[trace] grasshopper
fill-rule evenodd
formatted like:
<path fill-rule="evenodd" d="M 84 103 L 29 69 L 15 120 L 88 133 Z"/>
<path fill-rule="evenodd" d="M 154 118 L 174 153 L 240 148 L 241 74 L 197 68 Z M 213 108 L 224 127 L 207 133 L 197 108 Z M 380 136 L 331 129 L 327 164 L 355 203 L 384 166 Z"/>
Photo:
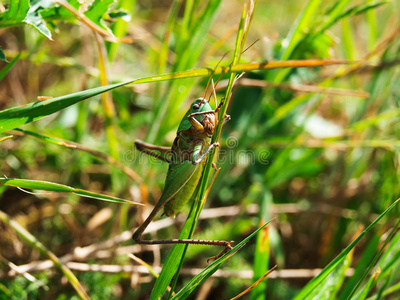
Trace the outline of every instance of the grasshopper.
<path fill-rule="evenodd" d="M 234 241 L 219 241 L 201 240 L 181 239 L 159 240 L 142 240 L 141 237 L 144 231 L 160 210 L 164 207 L 164 214 L 170 217 L 174 217 L 190 199 L 199 183 L 205 165 L 207 154 L 214 148 L 219 147 L 219 142 L 211 143 L 211 138 L 218 123 L 217 113 L 222 105 L 223 99 L 214 111 L 205 97 L 194 100 L 183 118 L 178 128 L 176 137 L 171 148 L 152 145 L 139 140 L 135 140 L 135 145 L 138 150 L 168 163 L 169 167 L 163 192 L 158 202 L 150 214 L 140 227 L 139 226 L 132 236 L 133 240 L 140 244 L 199 244 L 223 246 L 224 250 L 219 254 L 208 259 L 208 261 L 218 258 L 231 249 L 231 243 Z M 227 121 L 231 118 L 227 115 L 223 121 Z M 214 90 L 214 99 L 216 100 Z M 213 167 L 216 169 L 214 162 Z"/>

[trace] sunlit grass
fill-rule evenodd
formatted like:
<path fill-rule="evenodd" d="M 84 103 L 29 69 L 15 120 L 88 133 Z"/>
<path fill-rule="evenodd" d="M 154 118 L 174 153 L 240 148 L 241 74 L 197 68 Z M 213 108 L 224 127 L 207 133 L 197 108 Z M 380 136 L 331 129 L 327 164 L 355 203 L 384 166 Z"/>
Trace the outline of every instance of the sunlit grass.
<path fill-rule="evenodd" d="M 398 207 L 392 202 L 399 198 L 399 92 L 399 8 L 396 3 L 384 1 L 290 1 L 286 3 L 255 3 L 254 16 L 245 21 L 242 1 L 175 1 L 168 3 L 117 1 L 112 8 L 107 1 L 97 1 L 87 12 L 74 2 L 40 11 L 43 22 L 31 25 L 34 14 L 27 16 L 29 0 L 12 7 L 15 12 L 11 18 L 7 4 L 0 18 L 0 60 L 9 60 L 0 64 L 0 159 L 0 212 L 2 217 L 1 256 L 32 276 L 21 277 L 5 263 L 0 264 L 0 296 L 22 295 L 46 297 L 100 297 L 98 292 L 118 298 L 142 299 L 166 297 L 171 286 L 177 300 L 199 292 L 225 299 L 238 295 L 276 264 L 277 268 L 246 296 L 252 299 L 304 299 L 311 296 L 329 299 L 376 299 L 399 294 L 399 257 Z M 197 194 L 177 218 L 178 227 L 165 217 L 149 225 L 150 238 L 194 238 L 236 240 L 237 248 L 209 266 L 205 260 L 220 249 L 190 246 L 139 247 L 131 239 L 132 230 L 141 223 L 161 195 L 167 166 L 138 155 L 132 147 L 135 139 L 171 147 L 179 123 L 192 100 L 202 95 L 211 74 L 215 80 L 223 73 L 217 92 L 218 99 L 226 98 L 219 117 L 227 113 L 233 118 L 223 126 L 221 121 L 212 140 L 222 144 L 219 153 L 211 154 Z M 220 170 L 205 203 L 205 196 L 212 172 L 212 156 Z M 84 198 L 85 195 L 106 200 L 144 203 L 145 208 Z M 321 271 L 318 276 L 299 278 L 295 270 Z M 55 273 L 49 265 L 35 263 L 49 257 L 59 269 Z M 132 252 L 149 266 L 137 265 L 127 257 Z M 273 221 L 250 240 L 246 237 L 274 217 Z M 235 74 L 246 72 L 241 83 L 232 88 Z M 35 283 L 34 276 L 49 286 L 49 292 Z M 110 43 L 106 40 L 124 41 L 129 43 Z M 202 205 L 209 209 L 200 216 Z"/>

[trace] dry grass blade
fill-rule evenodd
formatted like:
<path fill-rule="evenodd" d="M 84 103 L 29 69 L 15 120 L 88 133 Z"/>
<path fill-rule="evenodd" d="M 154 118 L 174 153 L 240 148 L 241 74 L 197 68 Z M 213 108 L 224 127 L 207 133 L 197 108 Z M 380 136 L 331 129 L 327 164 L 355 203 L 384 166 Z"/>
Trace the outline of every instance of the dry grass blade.
<path fill-rule="evenodd" d="M 86 152 L 94 156 L 95 157 L 105 161 L 110 164 L 118 168 L 122 171 L 129 177 L 136 182 L 141 185 L 143 184 L 143 180 L 135 171 L 128 167 L 127 167 L 113 157 L 108 155 L 104 153 L 87 147 L 78 143 L 52 137 L 45 136 L 34 132 L 24 130 L 17 128 L 19 129 L 15 129 L 16 133 L 13 132 L 14 135 L 21 136 L 32 136 L 41 140 L 49 142 L 54 143 L 61 146 Z"/>
<path fill-rule="evenodd" d="M 335 95 L 355 97 L 362 98 L 369 98 L 370 94 L 366 92 L 353 90 L 334 88 L 320 87 L 320 86 L 301 84 L 278 84 L 267 82 L 263 80 L 242 78 L 237 81 L 237 86 L 255 87 L 266 88 L 275 88 L 293 91 L 293 92 L 308 93 L 317 93 Z M 227 80 L 221 82 L 217 90 L 221 90 L 227 87 L 228 82 Z"/>
<path fill-rule="evenodd" d="M 114 36 L 94 23 L 82 13 L 77 10 L 70 4 L 67 1 L 63 0 L 55 0 L 55 2 L 59 4 L 69 11 L 71 13 L 78 19 L 83 23 L 89 27 L 89 28 L 103 37 L 108 41 L 113 42 L 117 42 L 118 40 Z"/>
<path fill-rule="evenodd" d="M 18 274 L 22 276 L 29 281 L 35 284 L 39 287 L 43 287 L 47 292 L 49 289 L 49 287 L 47 285 L 30 274 L 20 269 L 20 267 L 11 262 L 2 256 L 0 254 L 0 260 L 4 262 L 8 265 L 10 269 L 16 272 L 16 274 Z"/>
<path fill-rule="evenodd" d="M 230 300 L 234 300 L 238 299 L 243 296 L 249 292 L 255 287 L 270 274 L 277 268 L 277 265 L 274 266 L 274 267 L 269 270 L 262 276 L 253 284 L 248 288 L 236 296 L 230 299 Z"/>
<path fill-rule="evenodd" d="M 159 275 L 151 266 L 141 259 L 131 253 L 129 253 L 128 256 L 129 257 L 133 260 L 146 268 L 149 272 L 152 275 L 156 278 L 160 277 L 159 276 Z M 167 289 L 168 292 L 170 292 L 172 287 L 168 286 Z M 173 293 L 172 291 L 172 295 L 175 295 L 174 291 Z"/>
<path fill-rule="evenodd" d="M 78 280 L 68 267 L 62 264 L 56 255 L 48 249 L 30 233 L 23 227 L 18 223 L 11 218 L 4 212 L 0 211 L 0 220 L 7 224 L 16 231 L 16 233 L 32 247 L 36 249 L 43 255 L 49 258 L 54 264 L 68 279 L 68 280 L 77 292 L 79 296 L 83 299 L 90 299 L 89 297 Z"/>
<path fill-rule="evenodd" d="M 13 137 L 13 135 L 8 135 L 10 136 L 7 136 L 0 138 L 0 142 L 2 142 Z"/>
<path fill-rule="evenodd" d="M 85 197 L 106 201 L 118 203 L 123 203 L 127 204 L 143 206 L 144 204 L 137 202 L 130 201 L 123 199 L 103 194 L 93 192 L 64 185 L 57 183 L 45 181 L 32 180 L 28 179 L 10 178 L 5 177 L 5 178 L 0 177 L 0 185 L 15 187 L 22 189 L 42 190 L 50 192 L 72 193 L 80 196 Z"/>
<path fill-rule="evenodd" d="M 391 150 L 395 149 L 396 147 L 400 147 L 400 142 L 395 140 L 320 140 L 302 137 L 300 137 L 293 142 L 283 141 L 267 141 L 268 147 L 281 147 L 279 148 L 291 147 L 295 148 L 296 147 L 321 148 L 341 150 L 344 150 L 352 148 L 382 148 L 386 149 Z"/>
<path fill-rule="evenodd" d="M 395 39 L 400 33 L 400 27 L 397 27 L 392 33 L 379 44 L 371 51 L 363 57 L 365 58 L 363 59 L 367 60 L 374 56 L 379 54 L 387 49 L 389 44 L 393 42 Z M 361 71 L 361 67 L 362 68 L 366 66 L 363 64 L 357 64 L 355 65 L 350 67 L 344 70 L 340 71 L 333 77 L 334 79 L 347 76 L 348 75 L 358 71 Z M 389 66 L 396 65 L 396 61 L 394 64 L 390 64 L 388 65 L 384 63 L 383 62 L 382 66 Z M 375 67 L 380 67 L 379 65 Z"/>
<path fill-rule="evenodd" d="M 156 272 L 154 270 L 151 266 L 144 261 L 138 257 L 134 255 L 131 253 L 129 253 L 128 256 L 130 258 L 134 261 L 147 268 L 150 274 L 151 274 L 156 278 L 158 278 L 159 274 Z"/>

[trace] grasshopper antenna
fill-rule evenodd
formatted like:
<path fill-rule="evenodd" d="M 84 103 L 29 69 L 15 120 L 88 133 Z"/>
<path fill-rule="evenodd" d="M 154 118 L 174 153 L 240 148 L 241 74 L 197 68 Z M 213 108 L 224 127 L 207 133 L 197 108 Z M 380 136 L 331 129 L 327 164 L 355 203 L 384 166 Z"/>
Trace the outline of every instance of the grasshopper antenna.
<path fill-rule="evenodd" d="M 241 54 L 243 54 L 249 49 L 256 44 L 259 40 L 258 38 L 257 40 L 256 40 L 244 50 L 243 50 Z"/>
<path fill-rule="evenodd" d="M 213 90 L 209 97 L 208 102 L 210 102 L 211 96 L 213 92 L 215 96 L 215 90 L 218 84 L 222 77 L 223 73 L 222 71 L 217 81 L 213 86 Z M 259 40 L 258 38 L 257 40 L 256 40 L 244 50 L 240 53 L 243 54 L 249 49 L 256 44 Z M 235 82 L 236 81 L 244 75 L 244 72 L 235 78 Z M 224 55 L 217 65 L 215 69 L 216 69 L 222 60 L 227 54 L 226 52 Z M 229 67 L 231 67 L 233 63 L 232 61 L 229 65 Z M 206 92 L 208 88 L 208 84 L 207 87 Z"/>
<path fill-rule="evenodd" d="M 206 97 L 209 85 L 212 80 L 212 76 L 213 76 L 216 70 L 222 61 L 226 56 L 228 52 L 224 54 L 219 61 L 215 67 L 208 81 L 203 97 L 203 99 L 206 99 Z M 220 77 L 217 82 L 217 84 L 220 79 L 222 75 L 221 73 Z M 209 102 L 210 100 L 211 94 L 208 101 Z"/>
<path fill-rule="evenodd" d="M 217 86 L 214 85 L 214 81 L 212 79 L 213 96 L 215 97 L 213 97 L 214 99 L 215 107 L 216 109 L 218 105 L 217 103 L 217 99 L 215 87 Z M 210 102 L 210 99 L 207 101 Z M 210 96 L 211 98 L 211 95 Z"/>
<path fill-rule="evenodd" d="M 208 101 L 209 103 L 213 93 L 216 98 L 215 93 L 216 95 L 215 90 L 224 73 L 222 71 L 216 83 L 215 82 L 215 86 L 213 82 L 213 90 L 210 94 Z M 259 40 L 258 38 L 257 40 L 256 40 L 244 50 L 243 50 L 241 54 L 243 54 L 249 49 L 256 44 Z M 227 54 L 229 52 L 225 53 L 218 63 L 214 70 L 214 72 L 219 65 L 223 59 Z M 208 89 L 209 83 L 210 82 L 208 82 L 205 93 L 205 95 Z M 244 75 L 244 73 L 242 73 L 238 79 Z M 233 62 L 231 62 L 229 66 L 230 67 L 232 66 Z M 204 95 L 203 99 L 205 97 Z"/>

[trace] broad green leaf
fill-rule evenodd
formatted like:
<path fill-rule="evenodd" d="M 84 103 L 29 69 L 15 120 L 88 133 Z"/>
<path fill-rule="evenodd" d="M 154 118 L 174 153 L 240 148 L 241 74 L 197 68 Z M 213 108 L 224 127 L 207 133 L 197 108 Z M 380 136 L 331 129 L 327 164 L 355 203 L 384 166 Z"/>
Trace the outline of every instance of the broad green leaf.
<path fill-rule="evenodd" d="M 27 24 L 31 25 L 47 38 L 51 39 L 51 34 L 41 14 L 44 11 L 55 6 L 55 2 L 50 0 L 20 0 L 22 1 L 11 0 L 8 10 L 4 12 L 0 15 L 0 28 L 3 27 L 17 26 Z"/>
<path fill-rule="evenodd" d="M 41 16 L 46 20 L 58 20 L 56 21 L 63 20 L 72 22 L 76 21 L 76 17 L 68 10 L 62 6 L 58 5 L 41 11 Z M 68 0 L 68 4 L 75 8 L 75 9 L 79 10 L 79 9 L 81 5 L 78 0 Z"/>
<path fill-rule="evenodd" d="M 53 192 L 60 192 L 73 193 L 80 196 L 101 200 L 106 201 L 119 203 L 139 205 L 143 205 L 143 204 L 130 201 L 106 195 L 96 193 L 80 189 L 75 188 L 61 184 L 44 181 L 30 180 L 26 179 L 6 178 L 0 178 L 0 184 L 7 186 L 16 187 L 24 189 L 30 189 L 43 190 Z"/>
<path fill-rule="evenodd" d="M 112 34 L 111 30 L 106 26 L 103 20 L 103 15 L 108 11 L 110 4 L 114 3 L 116 1 L 112 0 L 95 0 L 91 6 L 85 14 L 90 20 L 102 28 L 108 31 L 108 32 Z"/>
<path fill-rule="evenodd" d="M 29 0 L 10 0 L 9 6 L 7 10 L 1 14 L 0 15 L 0 28 L 13 26 L 22 25 L 30 7 L 29 2 Z"/>
<path fill-rule="evenodd" d="M 51 0 L 33 0 L 35 1 L 31 1 L 31 6 L 25 18 L 24 17 L 24 22 L 31 25 L 36 29 L 42 34 L 49 39 L 51 39 L 51 33 L 49 29 L 47 28 L 46 23 L 41 14 L 42 11 L 52 8 L 55 4 L 55 2 Z"/>

